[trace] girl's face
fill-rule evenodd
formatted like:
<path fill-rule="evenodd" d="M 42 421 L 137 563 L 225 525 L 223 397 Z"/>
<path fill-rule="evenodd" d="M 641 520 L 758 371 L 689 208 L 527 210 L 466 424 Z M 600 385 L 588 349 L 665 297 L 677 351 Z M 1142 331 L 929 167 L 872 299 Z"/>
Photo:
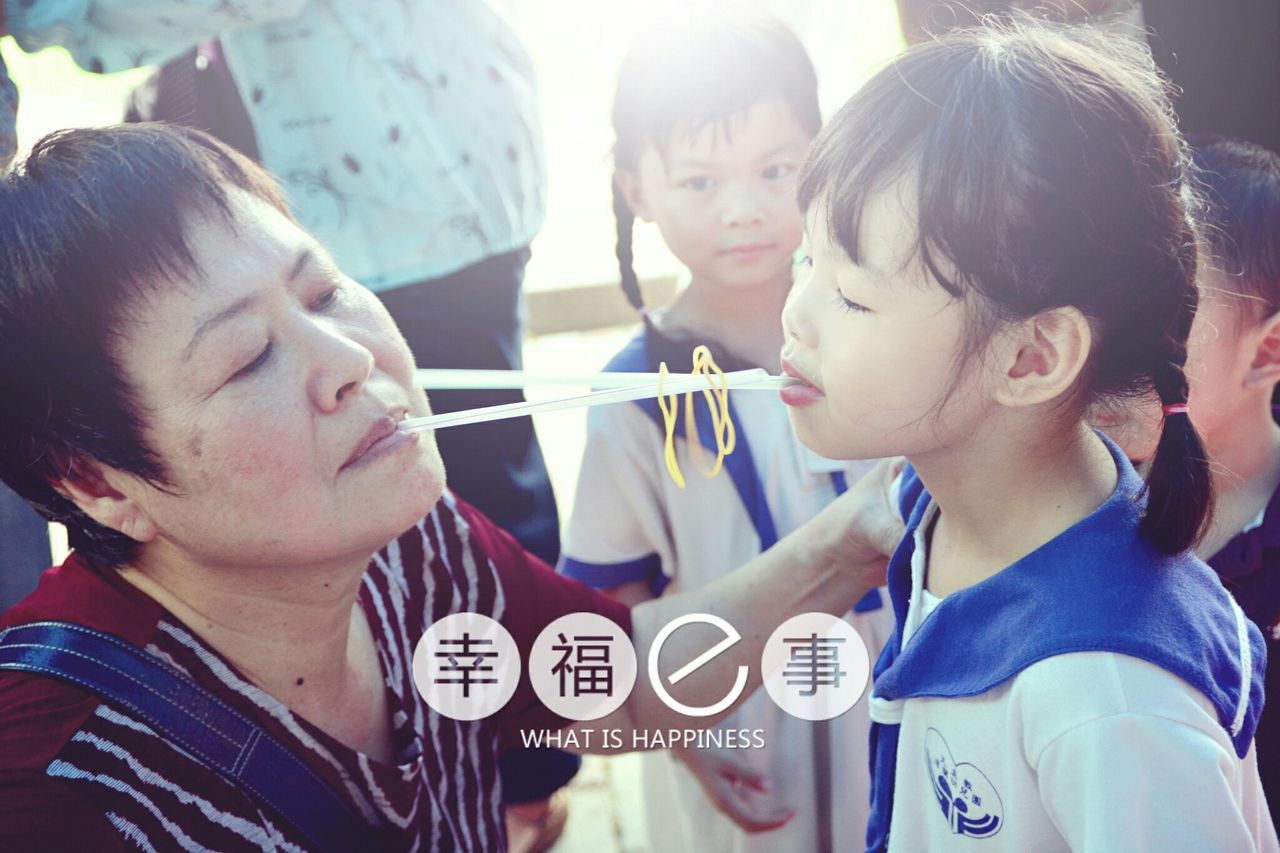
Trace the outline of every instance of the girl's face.
<path fill-rule="evenodd" d="M 811 139 L 783 98 L 772 96 L 759 101 L 730 122 L 728 135 L 721 123 L 713 123 L 690 135 L 677 134 L 662 153 L 651 145 L 642 152 L 634 172 L 620 171 L 618 179 L 635 215 L 656 224 L 671 252 L 691 271 L 694 283 L 731 288 L 753 288 L 789 280 L 791 265 L 802 235 L 802 220 L 795 200 L 796 174 Z"/>
<path fill-rule="evenodd" d="M 856 265 L 829 235 L 829 228 L 816 203 L 807 225 L 809 268 L 800 275 L 783 313 L 784 332 L 783 370 L 809 383 L 782 391 L 794 430 L 802 443 L 823 456 L 842 460 L 897 455 L 919 456 L 957 444 L 976 432 L 993 403 L 981 354 L 957 373 L 956 362 L 965 340 L 965 309 L 927 274 L 914 252 L 915 219 L 898 188 L 908 185 L 903 181 L 868 198 L 860 237 L 864 258 Z"/>
<path fill-rule="evenodd" d="M 145 438 L 159 456 L 173 484 L 172 494 L 129 477 L 122 488 L 152 523 L 159 538 L 201 564 L 272 567 L 367 557 L 427 513 L 444 489 L 443 470 L 432 433 L 396 433 L 399 420 L 430 413 L 425 394 L 415 387 L 413 358 L 386 310 L 372 293 L 341 274 L 317 242 L 267 203 L 232 189 L 233 225 L 218 217 L 191 217 L 186 234 L 198 266 L 191 282 L 161 285 L 133 306 L 114 352 L 146 424 Z"/>

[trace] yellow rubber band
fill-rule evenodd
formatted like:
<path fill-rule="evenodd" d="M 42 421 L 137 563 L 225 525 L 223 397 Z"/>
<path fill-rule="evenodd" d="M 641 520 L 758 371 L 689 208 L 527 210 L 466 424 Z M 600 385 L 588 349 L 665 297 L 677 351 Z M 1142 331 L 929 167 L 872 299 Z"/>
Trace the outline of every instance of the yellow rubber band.
<path fill-rule="evenodd" d="M 700 345 L 693 350 L 693 373 L 706 376 L 709 387 L 701 392 L 708 405 L 717 452 L 716 460 L 710 467 L 706 466 L 696 423 L 693 391 L 685 394 L 686 435 L 698 465 L 706 477 L 714 477 L 722 468 L 724 459 L 736 447 L 736 429 L 729 414 L 728 401 L 729 388 L 723 372 L 717 364 L 706 346 Z M 675 450 L 674 438 L 678 416 L 678 395 L 665 395 L 660 392 L 669 370 L 663 361 L 659 366 L 658 401 L 663 417 L 665 430 L 664 456 L 668 471 L 674 482 L 681 488 L 685 488 L 686 482 L 680 468 Z"/>

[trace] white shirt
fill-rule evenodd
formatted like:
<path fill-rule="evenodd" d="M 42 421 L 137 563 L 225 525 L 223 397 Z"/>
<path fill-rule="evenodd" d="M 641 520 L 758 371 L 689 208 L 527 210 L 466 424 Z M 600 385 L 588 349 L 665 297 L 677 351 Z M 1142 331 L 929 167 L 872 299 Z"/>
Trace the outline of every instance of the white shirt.
<path fill-rule="evenodd" d="M 666 472 L 661 431 L 640 407 L 630 403 L 593 408 L 588 414 L 588 437 L 572 515 L 562 544 L 565 557 L 601 570 L 586 580 L 607 588 L 608 567 L 625 565 L 649 557 L 674 590 L 695 589 L 723 576 L 760 554 L 760 539 L 727 471 L 711 479 L 703 476 L 685 440 L 677 440 L 675 448 L 688 488 L 680 489 Z M 687 769 L 664 752 L 643 755 L 649 850 L 743 851 L 814 850 L 820 836 L 815 813 L 814 724 L 785 714 L 762 689 L 752 696 L 720 728 L 764 728 L 766 748 L 735 751 L 734 756 L 770 776 L 779 802 L 794 807 L 798 815 L 783 829 L 749 836 L 716 811 Z M 842 470 L 850 484 L 865 473 L 871 463 L 833 463 L 810 454 L 795 440 L 784 406 L 773 392 L 733 392 L 737 430 L 746 437 L 779 537 L 797 528 L 836 497 L 830 471 Z M 837 850 L 862 849 L 869 801 L 868 740 L 868 699 L 864 696 L 852 710 L 830 722 L 834 844 Z M 892 631 L 892 611 L 882 590 L 882 608 L 846 617 L 863 639 L 873 662 Z"/>
<path fill-rule="evenodd" d="M 527 246 L 545 219 L 545 161 L 532 63 L 502 0 L 435 0 L 425 3 L 390 0 L 266 0 L 250 2 L 219 0 L 38 0 L 30 6 L 9 0 L 7 26 L 25 51 L 62 43 L 83 68 L 107 72 L 162 62 L 203 41 L 221 37 L 228 64 L 255 130 L 263 165 L 281 181 L 298 221 L 330 250 L 342 270 L 375 291 L 449 274 L 485 258 Z"/>
<path fill-rule="evenodd" d="M 1207 697 L 1179 678 L 1145 660 L 1109 652 L 1080 652 L 1044 658 L 992 690 L 974 697 L 926 697 L 873 702 L 872 718 L 900 725 L 889 849 L 896 851 L 949 850 L 1017 851 L 1280 851 L 1261 787 L 1253 748 L 1242 762 Z M 917 529 L 912 566 L 912 589 L 904 626 L 904 644 L 941 601 L 924 590 L 929 529 L 938 509 L 931 503 Z"/>

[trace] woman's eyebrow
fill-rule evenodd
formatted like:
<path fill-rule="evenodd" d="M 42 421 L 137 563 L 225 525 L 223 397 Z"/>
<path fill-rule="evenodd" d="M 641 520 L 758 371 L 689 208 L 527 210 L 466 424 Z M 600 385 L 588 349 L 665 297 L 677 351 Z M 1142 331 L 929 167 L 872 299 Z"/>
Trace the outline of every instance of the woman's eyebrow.
<path fill-rule="evenodd" d="M 230 305 L 207 317 L 200 322 L 184 350 L 182 358 L 184 362 L 189 360 L 200 342 L 209 331 L 221 324 L 244 312 L 253 303 L 257 300 L 257 294 L 251 294 L 235 301 Z"/>
<path fill-rule="evenodd" d="M 251 294 L 235 301 L 235 302 L 200 321 L 185 349 L 182 357 L 184 361 L 189 360 L 203 337 L 215 327 L 242 313 L 257 300 L 256 294 Z M 293 283 L 317 257 L 312 248 L 304 247 L 298 253 L 286 278 L 286 283 Z"/>

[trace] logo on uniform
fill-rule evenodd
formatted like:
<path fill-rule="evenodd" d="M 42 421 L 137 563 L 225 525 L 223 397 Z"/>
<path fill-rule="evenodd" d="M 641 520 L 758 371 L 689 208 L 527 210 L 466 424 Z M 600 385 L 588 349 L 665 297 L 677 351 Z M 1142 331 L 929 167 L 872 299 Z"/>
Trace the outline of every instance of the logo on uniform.
<path fill-rule="evenodd" d="M 987 838 L 997 833 L 1003 822 L 1003 806 L 997 790 L 985 774 L 971 763 L 956 761 L 946 741 L 936 729 L 928 728 L 925 740 L 925 753 L 928 773 L 935 797 L 953 834 L 976 838 Z"/>

